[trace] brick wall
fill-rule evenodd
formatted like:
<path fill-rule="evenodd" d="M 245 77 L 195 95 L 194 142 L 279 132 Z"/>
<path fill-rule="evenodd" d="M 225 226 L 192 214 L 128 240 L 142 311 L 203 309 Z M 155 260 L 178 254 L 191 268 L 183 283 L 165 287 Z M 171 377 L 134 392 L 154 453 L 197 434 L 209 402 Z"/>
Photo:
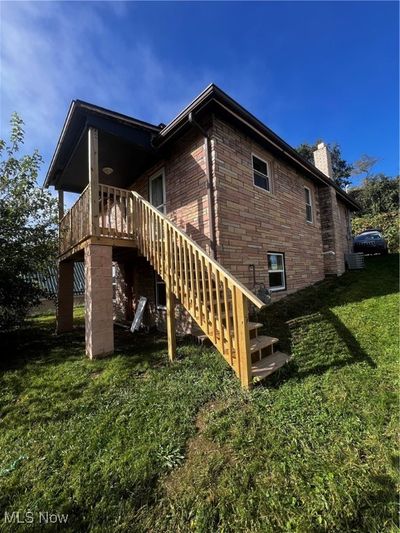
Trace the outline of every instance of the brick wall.
<path fill-rule="evenodd" d="M 274 299 L 323 279 L 324 271 L 319 204 L 319 196 L 313 182 L 295 171 L 290 166 L 275 158 L 263 148 L 238 130 L 219 119 L 215 119 L 213 134 L 213 165 L 216 175 L 216 187 L 217 247 L 218 259 L 224 266 L 250 288 L 253 284 L 253 276 L 248 264 L 254 264 L 256 268 L 256 281 L 268 284 L 267 252 L 272 251 L 285 253 L 287 290 L 274 293 Z M 252 154 L 270 163 L 272 189 L 271 194 L 253 185 Z M 311 190 L 313 201 L 313 223 L 306 222 L 305 186 Z"/>
<path fill-rule="evenodd" d="M 163 168 L 165 173 L 166 193 L 166 207 L 167 215 L 193 239 L 208 252 L 210 251 L 210 235 L 207 196 L 206 163 L 205 159 L 204 138 L 199 132 L 190 132 L 175 145 L 168 157 L 151 168 L 132 184 L 131 188 L 140 194 L 149 201 L 149 179 Z"/>
<path fill-rule="evenodd" d="M 319 188 L 319 195 L 323 246 L 324 254 L 324 261 L 325 273 L 328 275 L 340 275 L 344 273 L 345 269 L 345 254 L 352 251 L 352 243 L 350 217 L 350 211 L 342 201 L 337 198 L 336 191 L 329 187 Z"/>
<path fill-rule="evenodd" d="M 210 235 L 207 193 L 206 167 L 204 143 L 204 137 L 198 132 L 190 132 L 179 141 L 164 160 L 159 162 L 141 176 L 132 184 L 131 189 L 136 191 L 149 201 L 149 179 L 163 169 L 165 174 L 166 202 L 166 210 L 168 217 L 172 220 L 209 253 L 210 249 Z M 133 309 L 141 295 L 147 297 L 148 303 L 144 319 L 145 325 L 154 326 L 163 331 L 166 326 L 165 310 L 156 306 L 155 297 L 155 272 L 151 265 L 143 257 L 133 257 L 129 262 L 132 269 L 133 283 Z M 191 318 L 182 306 L 178 304 L 176 309 L 178 333 L 186 333 L 190 331 L 193 323 Z M 123 307 L 124 298 L 119 296 L 114 308 L 114 314 L 120 317 L 126 313 Z M 121 275 L 117 278 L 117 294 L 123 293 L 125 281 Z"/>
<path fill-rule="evenodd" d="M 324 270 L 326 275 L 337 275 L 336 241 L 336 227 L 338 223 L 338 219 L 334 215 L 337 211 L 336 193 L 331 187 L 321 187 L 318 192 L 320 209 L 321 227 L 321 232 L 323 245 L 324 259 Z"/>
<path fill-rule="evenodd" d="M 248 266 L 254 263 L 256 270 L 256 282 L 268 284 L 267 251 L 285 253 L 286 279 L 286 290 L 273 293 L 276 299 L 323 279 L 326 272 L 338 274 L 344 271 L 344 253 L 349 247 L 346 223 L 348 211 L 345 205 L 336 199 L 336 192 L 330 187 L 318 187 L 309 179 L 272 155 L 241 132 L 218 118 L 214 118 L 211 133 L 211 149 L 215 204 L 217 259 L 235 276 L 251 289 L 253 285 L 253 273 Z M 168 216 L 209 252 L 210 248 L 210 237 L 205 162 L 204 139 L 200 133 L 192 132 L 184 137 L 164 160 L 159 162 L 132 184 L 131 188 L 149 200 L 149 178 L 163 168 L 166 180 L 166 208 Z M 133 305 L 141 295 L 148 297 L 149 303 L 145 323 L 165 329 L 165 310 L 155 308 L 155 273 L 150 264 L 143 258 L 136 257 L 132 262 L 134 295 Z M 272 189 L 271 194 L 253 185 L 252 153 L 270 164 Z M 313 201 L 313 223 L 306 222 L 305 186 L 310 189 Z M 179 304 L 176 312 L 180 316 L 181 332 L 190 331 L 192 320 Z M 336 251 L 336 255 L 322 254 L 330 250 Z"/>
<path fill-rule="evenodd" d="M 338 211 L 338 237 L 337 252 L 339 256 L 338 270 L 339 275 L 344 272 L 345 268 L 344 256 L 352 251 L 352 244 L 351 221 L 351 212 L 343 202 L 338 199 L 337 201 Z"/>

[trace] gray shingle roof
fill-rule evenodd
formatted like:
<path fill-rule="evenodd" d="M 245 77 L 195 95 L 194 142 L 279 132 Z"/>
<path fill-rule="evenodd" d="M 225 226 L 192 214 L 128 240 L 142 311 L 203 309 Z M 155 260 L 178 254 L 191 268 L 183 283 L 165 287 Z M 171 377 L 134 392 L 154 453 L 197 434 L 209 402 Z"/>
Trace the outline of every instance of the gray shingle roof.
<path fill-rule="evenodd" d="M 58 281 L 57 268 L 52 266 L 45 271 L 36 273 L 31 279 L 38 283 L 39 287 L 46 292 L 52 297 L 57 295 Z M 84 268 L 84 264 L 81 262 L 75 262 L 74 265 L 74 288 L 73 286 L 74 295 L 80 295 L 84 294 L 85 283 Z"/>

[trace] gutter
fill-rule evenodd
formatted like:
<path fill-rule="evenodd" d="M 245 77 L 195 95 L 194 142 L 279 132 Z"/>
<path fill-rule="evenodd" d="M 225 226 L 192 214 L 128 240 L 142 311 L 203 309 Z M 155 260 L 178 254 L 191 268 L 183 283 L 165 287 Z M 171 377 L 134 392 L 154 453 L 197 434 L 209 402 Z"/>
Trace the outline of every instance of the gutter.
<path fill-rule="evenodd" d="M 208 133 L 194 118 L 193 112 L 189 112 L 188 118 L 188 122 L 197 128 L 204 137 L 204 145 L 206 165 L 207 193 L 207 199 L 209 215 L 209 226 L 211 242 L 211 254 L 213 259 L 217 259 L 216 239 L 215 224 L 215 211 L 214 207 L 215 203 L 213 182 L 211 174 L 212 163 L 211 159 L 210 138 Z"/>
<path fill-rule="evenodd" d="M 322 184 L 333 187 L 341 198 L 356 210 L 360 210 L 360 206 L 332 181 L 322 173 L 315 167 L 302 158 L 293 148 L 266 126 L 258 119 L 239 104 L 217 86 L 213 84 L 211 84 L 198 96 L 176 117 L 164 128 L 160 132 L 157 147 L 160 148 L 172 138 L 184 125 L 188 116 L 193 112 L 197 113 L 209 103 L 213 102 L 223 109 L 274 147 L 283 155 L 301 167 L 316 180 Z"/>
<path fill-rule="evenodd" d="M 216 103 L 226 111 L 227 111 L 246 126 L 251 129 L 276 148 L 285 156 L 299 165 L 309 173 L 311 173 L 317 180 L 325 185 L 333 187 L 342 199 L 352 205 L 355 209 L 359 210 L 360 206 L 351 199 L 340 187 L 336 185 L 334 181 L 327 177 L 316 168 L 309 168 L 312 166 L 297 153 L 292 153 L 296 151 L 284 141 L 278 137 L 270 130 L 268 131 L 269 135 L 274 136 L 274 141 L 266 135 L 258 128 L 254 126 L 248 121 L 230 109 L 219 101 L 215 100 Z M 279 145 L 284 144 L 285 148 Z M 268 129 L 264 126 L 265 129 Z"/>

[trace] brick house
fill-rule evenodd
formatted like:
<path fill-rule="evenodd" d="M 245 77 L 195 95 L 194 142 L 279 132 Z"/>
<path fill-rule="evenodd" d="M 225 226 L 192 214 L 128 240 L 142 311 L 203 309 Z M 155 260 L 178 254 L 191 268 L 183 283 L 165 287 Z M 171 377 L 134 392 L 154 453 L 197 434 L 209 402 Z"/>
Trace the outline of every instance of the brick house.
<path fill-rule="evenodd" d="M 103 356 L 113 351 L 113 315 L 131 320 L 140 295 L 148 298 L 145 322 L 168 331 L 170 359 L 175 355 L 175 331 L 190 332 L 196 325 L 207 335 L 236 372 L 244 386 L 250 386 L 255 377 L 266 377 L 290 358 L 275 349 L 278 339 L 258 335 L 258 324 L 247 321 L 249 304 L 259 308 L 264 305 L 254 292 L 261 284 L 269 287 L 273 300 L 320 281 L 327 275 L 341 275 L 345 269 L 345 253 L 351 251 L 351 213 L 359 207 L 332 179 L 330 154 L 322 142 L 314 154 L 315 166 L 308 163 L 291 147 L 215 85 L 210 85 L 167 125 L 153 125 L 80 101 L 72 102 L 45 183 L 59 190 L 60 208 L 60 238 L 58 332 L 72 328 L 71 271 L 75 261 L 85 262 L 86 350 L 89 357 Z M 63 191 L 78 193 L 80 197 L 71 209 L 64 214 Z M 112 301 L 112 263 L 117 272 L 116 303 Z"/>

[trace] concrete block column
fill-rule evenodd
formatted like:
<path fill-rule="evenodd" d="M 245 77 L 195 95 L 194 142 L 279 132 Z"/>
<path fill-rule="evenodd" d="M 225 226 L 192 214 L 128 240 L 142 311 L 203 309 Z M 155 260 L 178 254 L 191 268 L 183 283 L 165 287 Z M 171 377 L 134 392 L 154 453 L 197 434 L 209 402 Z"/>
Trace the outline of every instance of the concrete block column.
<path fill-rule="evenodd" d="M 56 329 L 57 333 L 62 333 L 70 331 L 73 329 L 73 285 L 74 261 L 63 262 L 59 262 L 58 269 L 58 291 L 57 314 Z"/>
<path fill-rule="evenodd" d="M 85 265 L 85 332 L 86 352 L 87 356 L 91 359 L 103 357 L 113 352 L 114 348 L 112 287 L 112 247 L 100 245 L 88 245 L 85 249 L 84 255 Z"/>

